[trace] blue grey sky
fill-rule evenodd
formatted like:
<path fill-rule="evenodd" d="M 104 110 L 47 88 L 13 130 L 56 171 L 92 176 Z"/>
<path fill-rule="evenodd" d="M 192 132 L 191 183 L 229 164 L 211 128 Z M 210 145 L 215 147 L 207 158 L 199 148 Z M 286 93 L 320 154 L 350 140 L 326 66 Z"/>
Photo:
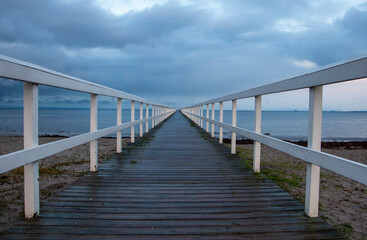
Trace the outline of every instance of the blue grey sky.
<path fill-rule="evenodd" d="M 0 54 L 37 64 L 45 67 L 175 107 L 180 107 L 295 76 L 343 59 L 367 53 L 367 1 L 357 0 L 276 0 L 215 0 L 211 1 L 197 0 L 158 0 L 154 1 L 144 0 L 1 0 L 0 5 Z M 367 80 L 354 83 L 325 87 L 324 110 L 367 110 Z M 88 95 L 48 88 L 41 88 L 40 102 L 44 106 L 88 106 Z M 264 110 L 307 109 L 308 91 L 297 91 L 290 93 L 264 96 Z M 22 104 L 22 83 L 1 79 L 0 84 L 0 106 L 14 106 Z M 239 101 L 239 109 L 253 109 L 253 100 Z M 114 99 L 102 98 L 101 102 L 107 106 Z"/>

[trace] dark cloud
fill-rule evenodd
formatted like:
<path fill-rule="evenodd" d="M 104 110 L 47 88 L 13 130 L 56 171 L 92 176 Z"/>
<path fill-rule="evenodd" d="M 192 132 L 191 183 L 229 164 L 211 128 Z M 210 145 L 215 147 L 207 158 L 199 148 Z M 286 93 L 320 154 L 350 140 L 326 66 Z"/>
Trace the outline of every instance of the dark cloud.
<path fill-rule="evenodd" d="M 140 12 L 129 13 L 118 17 L 94 5 L 91 5 L 89 1 L 79 1 L 72 3 L 66 4 L 56 1 L 50 1 L 36 0 L 32 1 L 22 0 L 14 1 L 0 1 L 1 16 L 0 21 L 1 30 L 0 37 L 3 41 L 9 42 L 43 44 L 61 44 L 76 48 L 80 47 L 84 48 L 91 47 L 110 47 L 121 48 L 128 44 L 134 44 L 145 43 L 170 33 L 175 30 L 192 25 L 204 17 L 203 13 L 188 7 L 183 7 L 176 2 L 160 6 L 156 6 Z"/>
<path fill-rule="evenodd" d="M 0 2 L 0 53 L 44 66 L 58 71 L 157 101 L 182 106 L 206 99 L 253 87 L 295 75 L 310 70 L 293 64 L 291 59 L 311 61 L 320 66 L 349 57 L 363 53 L 367 50 L 366 32 L 367 14 L 363 5 L 356 5 L 337 18 L 330 21 L 323 21 L 324 13 L 332 14 L 331 10 L 344 8 L 333 3 L 324 3 L 317 6 L 306 0 L 258 1 L 246 0 L 220 1 L 200 2 L 186 5 L 176 1 L 169 1 L 165 4 L 156 5 L 141 11 L 131 11 L 121 16 L 117 16 L 88 1 L 74 1 L 10 0 Z M 70 92 L 49 88 L 42 89 L 42 103 L 69 104 L 86 104 L 89 98 L 87 94 L 80 96 Z M 10 89 L 21 88 L 21 84 L 7 87 L 9 91 L 1 90 L 3 86 L 0 79 L 0 101 L 19 101 L 21 91 Z"/>
<path fill-rule="evenodd" d="M 17 81 L 0 78 L 0 106 L 20 106 L 22 103 L 22 99 L 23 87 L 22 89 L 23 84 L 21 82 Z"/>
<path fill-rule="evenodd" d="M 298 33 L 284 34 L 281 35 L 278 42 L 284 52 L 292 53 L 294 57 L 308 59 L 316 63 L 320 66 L 326 65 L 344 59 L 363 54 L 367 51 L 367 46 L 366 42 L 367 38 L 367 31 L 365 27 L 367 24 L 367 11 L 358 10 L 354 8 L 346 12 L 344 16 L 330 23 L 318 24 L 311 25 L 309 29 L 306 31 Z"/>
<path fill-rule="evenodd" d="M 353 8 L 349 10 L 341 20 L 337 21 L 337 24 L 342 28 L 346 30 L 348 34 L 352 34 L 354 36 L 360 37 L 364 39 L 366 38 L 367 32 L 367 27 L 366 29 L 367 23 L 367 11 L 365 10 L 359 10 L 355 8 Z M 365 7 L 367 7 L 367 4 L 365 4 Z"/>

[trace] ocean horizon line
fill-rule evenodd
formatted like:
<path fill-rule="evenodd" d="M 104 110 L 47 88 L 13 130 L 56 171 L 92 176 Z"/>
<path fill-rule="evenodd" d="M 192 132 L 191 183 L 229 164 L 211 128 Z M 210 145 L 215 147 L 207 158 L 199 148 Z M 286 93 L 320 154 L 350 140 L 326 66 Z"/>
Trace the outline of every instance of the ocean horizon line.
<path fill-rule="evenodd" d="M 42 106 L 38 108 L 44 110 L 88 110 L 91 108 L 87 107 L 42 107 Z M 262 112 L 308 112 L 308 110 L 303 110 L 292 109 L 288 110 L 262 110 Z M 340 112 L 344 113 L 351 112 L 367 112 L 367 110 L 353 110 L 349 111 L 337 110 L 323 110 L 323 112 Z M 23 109 L 23 106 L 0 106 L 0 109 L 15 109 L 13 110 L 19 109 Z M 238 112 L 254 112 L 254 110 L 241 109 L 237 109 Z M 116 108 L 112 108 L 102 107 L 97 109 L 101 110 L 116 110 Z M 130 112 L 130 108 L 122 108 L 122 110 L 129 110 Z M 230 109 L 224 109 L 224 111 L 233 111 Z M 219 109 L 215 109 L 215 111 L 219 111 Z M 139 110 L 139 107 L 134 109 Z M 145 107 L 142 109 L 145 110 Z M 176 109 L 179 110 L 181 109 Z"/>

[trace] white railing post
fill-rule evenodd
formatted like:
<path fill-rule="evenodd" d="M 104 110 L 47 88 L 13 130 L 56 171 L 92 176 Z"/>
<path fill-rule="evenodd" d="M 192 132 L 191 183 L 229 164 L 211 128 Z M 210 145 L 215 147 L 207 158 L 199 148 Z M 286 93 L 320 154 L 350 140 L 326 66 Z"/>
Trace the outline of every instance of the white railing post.
<path fill-rule="evenodd" d="M 155 124 L 155 118 L 154 120 L 155 114 L 155 105 L 152 105 L 152 130 L 154 128 Z"/>
<path fill-rule="evenodd" d="M 155 126 L 159 125 L 159 120 L 160 120 L 158 116 L 159 114 L 159 108 L 161 107 L 157 106 L 156 109 L 156 114 L 157 118 L 156 119 Z"/>
<path fill-rule="evenodd" d="M 219 128 L 219 143 L 222 144 L 223 144 L 223 128 L 221 125 Z M 222 124 L 223 122 L 223 102 L 220 102 L 220 114 L 219 118 L 220 118 L 219 120 Z"/>
<path fill-rule="evenodd" d="M 193 107 L 192 109 L 192 113 L 195 114 L 196 111 L 196 107 Z M 192 116 L 193 121 L 196 123 L 196 116 Z"/>
<path fill-rule="evenodd" d="M 197 116 L 194 116 L 196 126 L 197 124 L 198 126 L 198 120 L 199 120 Z M 194 109 L 194 114 L 196 115 L 198 112 L 197 106 L 195 106 Z"/>
<path fill-rule="evenodd" d="M 200 116 L 203 117 L 203 105 L 200 105 Z M 204 119 L 200 118 L 200 127 L 203 128 L 203 120 Z"/>
<path fill-rule="evenodd" d="M 309 105 L 309 114 L 308 147 L 312 149 L 317 151 L 321 151 L 321 138 L 322 116 L 322 86 L 319 86 L 310 88 Z M 320 171 L 320 167 L 313 164 L 307 163 L 306 189 L 305 210 L 306 214 L 311 217 L 318 217 L 319 195 Z"/>
<path fill-rule="evenodd" d="M 254 127 L 255 133 L 261 134 L 261 109 L 262 102 L 261 99 L 262 99 L 261 95 L 255 97 L 255 112 Z M 254 141 L 253 158 L 253 171 L 256 172 L 260 172 L 261 149 L 261 143 Z"/>
<path fill-rule="evenodd" d="M 91 94 L 90 99 L 90 132 L 94 132 L 98 130 L 98 103 L 97 99 L 98 95 L 96 94 Z M 95 173 L 98 169 L 98 140 L 94 140 L 90 142 L 90 171 Z"/>
<path fill-rule="evenodd" d="M 215 120 L 215 104 L 213 101 L 212 106 L 212 120 Z M 213 122 L 211 125 L 211 137 L 214 137 L 214 134 L 215 126 Z"/>
<path fill-rule="evenodd" d="M 131 103 L 131 122 L 135 121 L 135 101 L 132 100 Z M 134 143 L 135 141 L 135 126 L 131 126 L 131 143 Z"/>
<path fill-rule="evenodd" d="M 197 119 L 197 124 L 200 128 L 201 120 L 200 116 L 201 112 L 200 114 L 201 109 L 200 111 L 201 107 L 199 106 L 197 106 L 197 116 L 198 114 Z"/>
<path fill-rule="evenodd" d="M 157 120 L 156 126 L 159 125 L 160 121 L 160 116 L 159 118 L 160 110 L 160 106 L 158 106 L 156 112 L 157 117 L 158 115 Z"/>
<path fill-rule="evenodd" d="M 197 119 L 198 119 L 197 121 L 198 123 L 197 124 L 200 128 L 201 126 L 201 117 L 200 119 L 201 113 L 201 106 L 199 106 L 201 105 L 197 106 L 197 116 L 198 114 Z"/>
<path fill-rule="evenodd" d="M 237 119 L 237 100 L 232 100 L 232 126 L 236 127 Z M 234 132 L 232 132 L 231 145 L 231 152 L 232 154 L 236 154 L 236 133 Z"/>
<path fill-rule="evenodd" d="M 122 123 L 122 100 L 121 98 L 117 98 L 117 125 L 123 124 Z M 121 153 L 122 149 L 122 138 L 121 131 L 117 131 L 116 140 L 116 151 L 117 153 Z"/>
<path fill-rule="evenodd" d="M 149 104 L 146 104 L 146 117 L 148 120 L 149 116 Z M 146 133 L 148 133 L 149 129 L 149 121 L 146 121 Z"/>
<path fill-rule="evenodd" d="M 140 102 L 140 120 L 144 119 L 143 118 L 143 104 L 144 103 Z M 139 135 L 141 138 L 143 135 L 143 123 L 141 123 L 139 124 L 140 128 Z"/>
<path fill-rule="evenodd" d="M 165 112 L 165 107 L 162 107 L 162 114 L 164 114 L 162 117 L 162 123 L 164 121 L 166 117 Z"/>
<path fill-rule="evenodd" d="M 24 116 L 23 114 L 24 122 L 24 149 L 32 148 L 38 145 L 38 85 L 32 83 L 24 82 Z M 24 209 L 26 218 L 31 218 L 39 214 L 40 209 L 39 204 L 39 160 L 34 162 L 26 165 L 24 165 Z"/>
<path fill-rule="evenodd" d="M 206 107 L 206 118 L 209 118 L 209 104 L 207 104 Z M 209 132 L 209 122 L 207 119 L 206 124 L 206 132 Z"/>

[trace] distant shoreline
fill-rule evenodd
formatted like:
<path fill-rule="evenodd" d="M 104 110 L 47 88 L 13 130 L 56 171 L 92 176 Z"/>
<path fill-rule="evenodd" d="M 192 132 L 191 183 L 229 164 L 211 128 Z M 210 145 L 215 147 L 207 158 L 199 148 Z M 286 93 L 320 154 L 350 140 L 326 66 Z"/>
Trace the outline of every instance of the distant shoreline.
<path fill-rule="evenodd" d="M 327 149 L 367 149 L 367 142 L 366 140 L 362 140 L 360 141 L 322 141 L 321 146 L 322 144 L 322 148 Z M 298 145 L 305 147 L 307 147 L 307 141 L 302 140 L 294 141 L 284 140 L 284 141 Z M 237 144 L 241 144 L 246 145 L 253 144 L 253 140 L 247 139 L 237 139 Z M 225 138 L 223 140 L 224 143 L 231 143 L 231 139 Z"/>

